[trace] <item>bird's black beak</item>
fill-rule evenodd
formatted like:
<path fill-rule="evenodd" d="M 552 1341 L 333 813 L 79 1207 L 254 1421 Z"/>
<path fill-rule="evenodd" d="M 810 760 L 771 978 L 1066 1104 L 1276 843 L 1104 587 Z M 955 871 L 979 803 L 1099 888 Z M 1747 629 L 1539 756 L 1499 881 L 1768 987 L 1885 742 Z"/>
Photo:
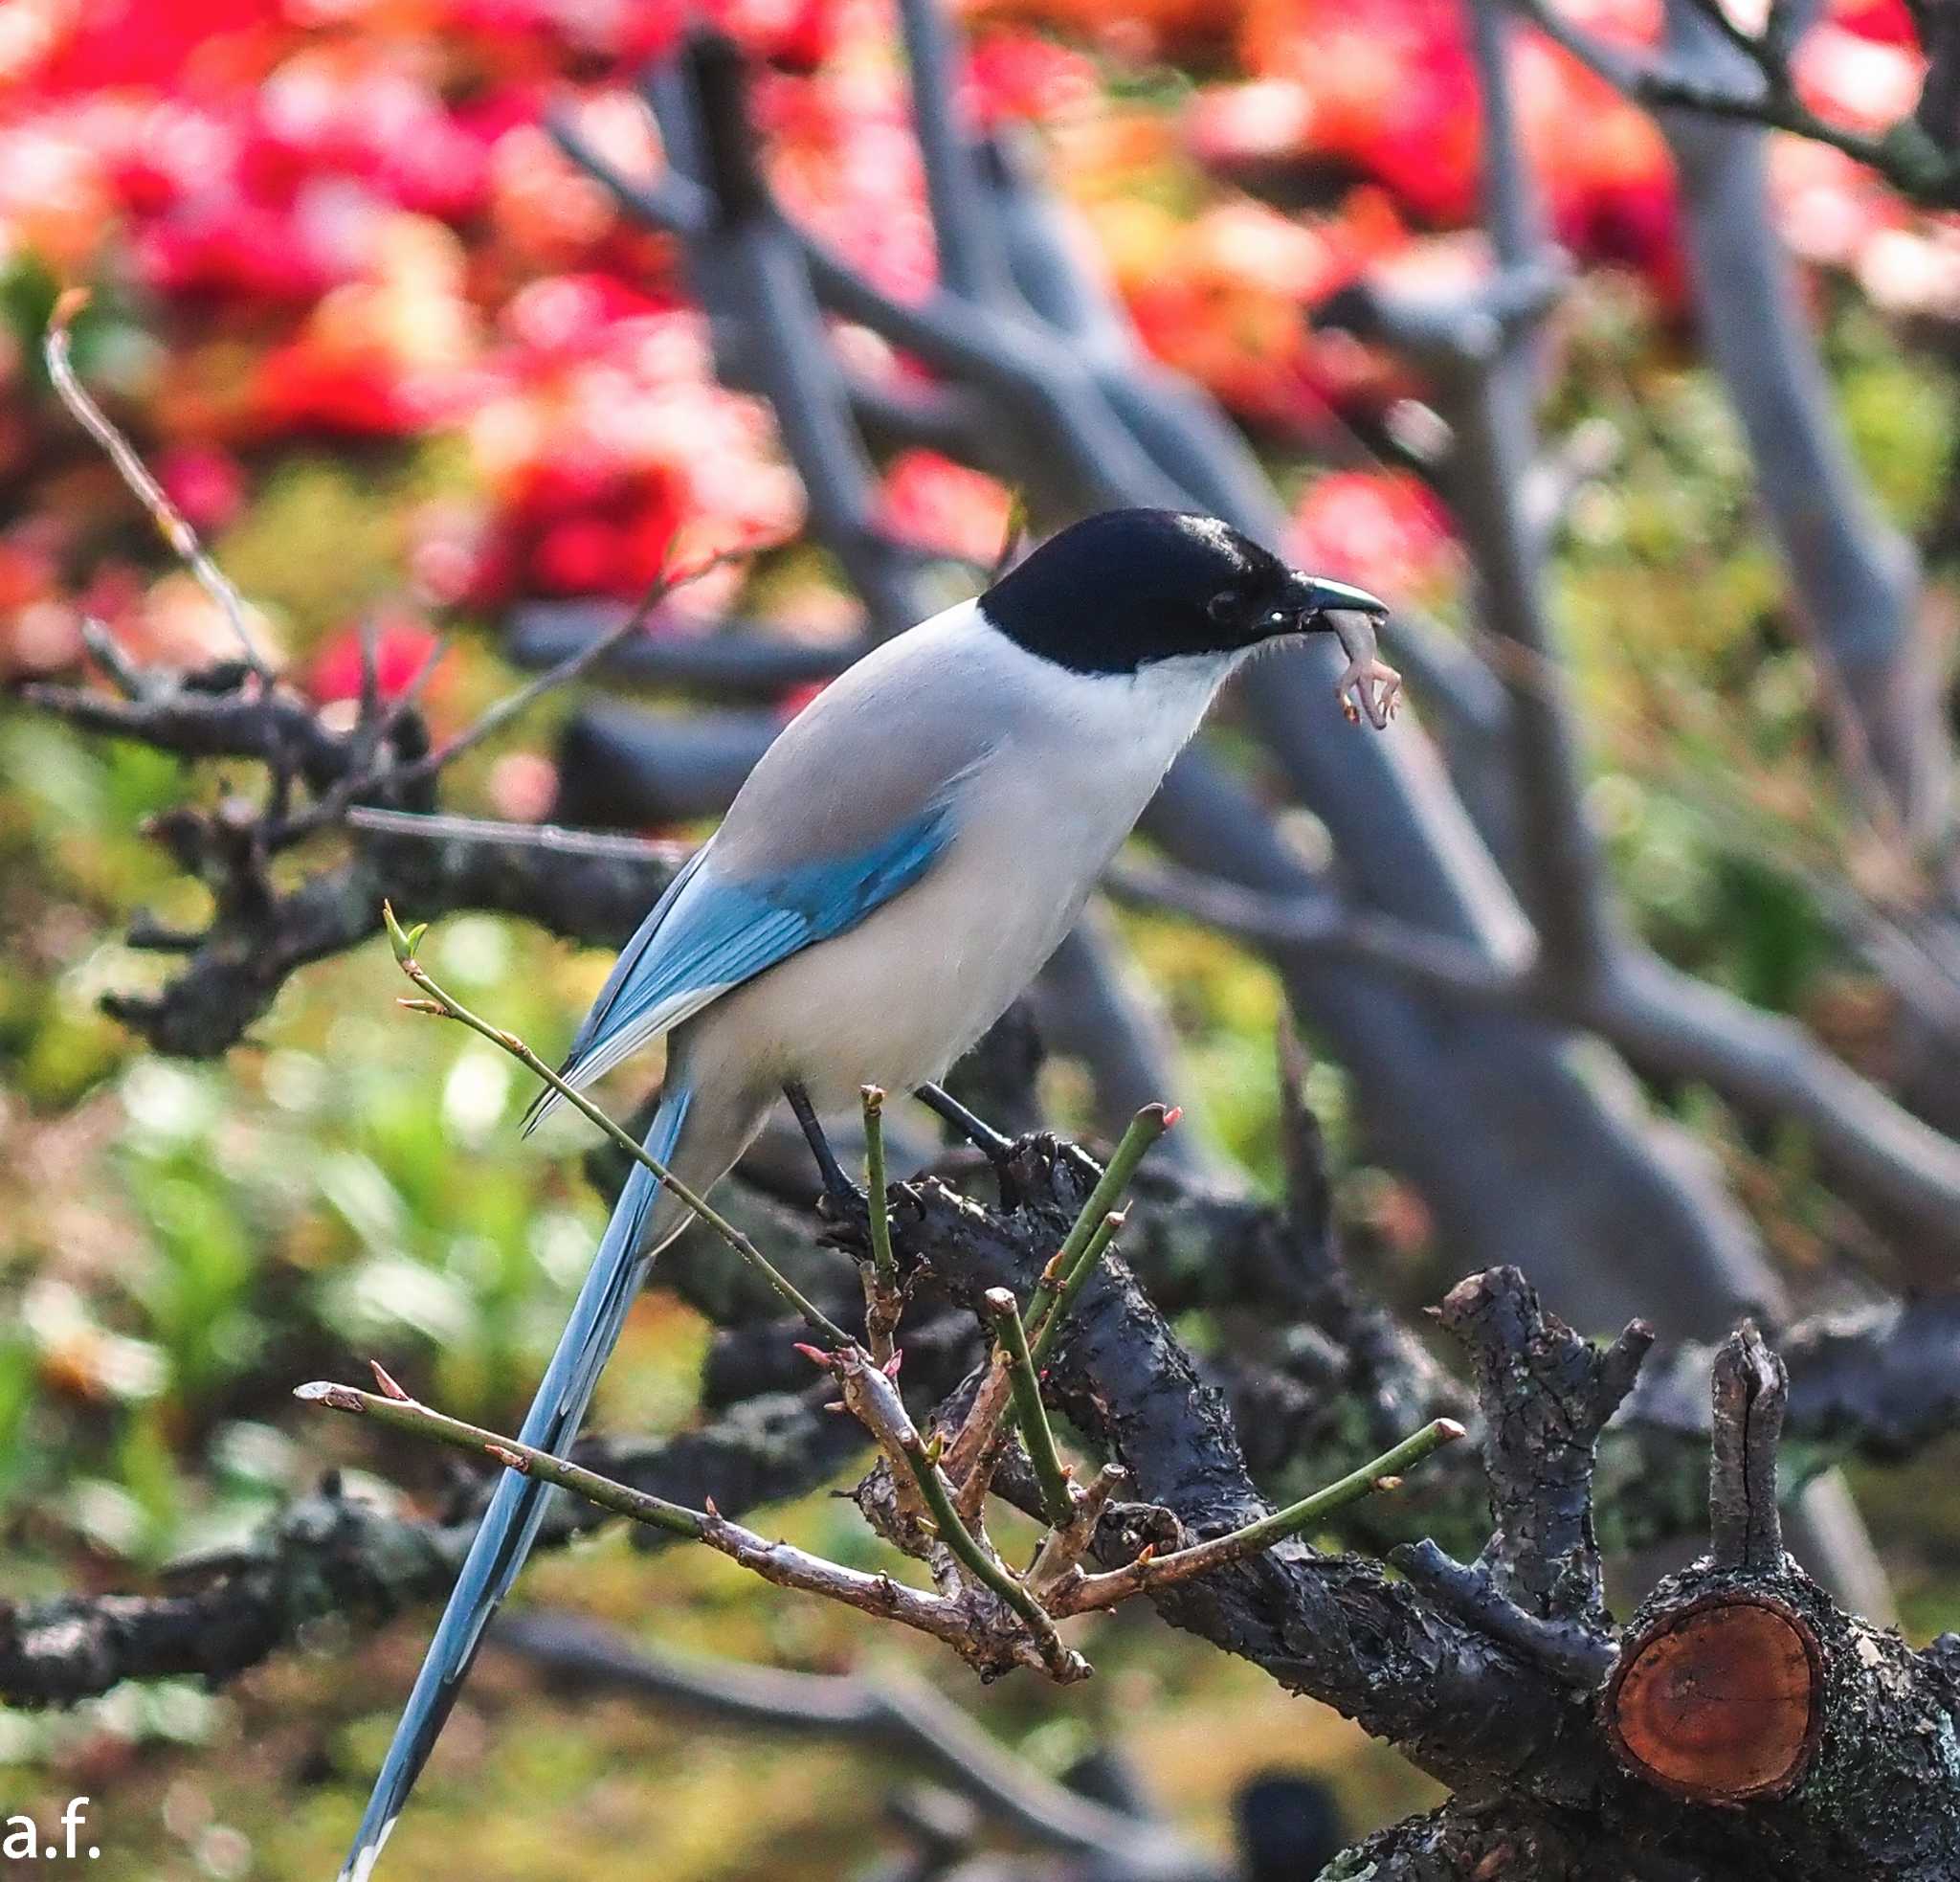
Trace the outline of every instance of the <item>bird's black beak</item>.
<path fill-rule="evenodd" d="M 1298 602 L 1300 630 L 1305 632 L 1328 629 L 1327 615 L 1343 612 L 1359 614 L 1376 620 L 1386 618 L 1391 611 L 1387 603 L 1364 590 L 1330 579 L 1298 575 L 1293 580 Z"/>

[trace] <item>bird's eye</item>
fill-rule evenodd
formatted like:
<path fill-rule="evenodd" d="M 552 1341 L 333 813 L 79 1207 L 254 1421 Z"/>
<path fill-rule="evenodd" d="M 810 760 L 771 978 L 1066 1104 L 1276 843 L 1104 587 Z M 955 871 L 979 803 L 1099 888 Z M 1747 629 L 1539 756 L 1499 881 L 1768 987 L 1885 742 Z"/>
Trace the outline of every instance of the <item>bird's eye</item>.
<path fill-rule="evenodd" d="M 1207 605 L 1207 613 L 1212 621 L 1221 625 L 1229 623 L 1236 614 L 1240 604 L 1240 597 L 1230 590 L 1214 594 Z"/>

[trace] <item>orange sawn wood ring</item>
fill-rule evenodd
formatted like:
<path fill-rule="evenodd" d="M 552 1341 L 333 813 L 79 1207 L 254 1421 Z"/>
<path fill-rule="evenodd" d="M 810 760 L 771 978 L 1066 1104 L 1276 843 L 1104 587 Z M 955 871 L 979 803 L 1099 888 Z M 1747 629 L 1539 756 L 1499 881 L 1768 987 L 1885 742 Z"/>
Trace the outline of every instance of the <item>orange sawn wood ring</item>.
<path fill-rule="evenodd" d="M 1628 1645 L 1603 1697 L 1604 1721 L 1616 1752 L 1630 1773 L 1678 1797 L 1721 1804 L 1785 1792 L 1793 1784 L 1811 1759 L 1821 1722 L 1821 1658 L 1814 1630 L 1796 1611 L 1771 1596 L 1737 1593 L 1717 1596 L 1678 1610 Z"/>

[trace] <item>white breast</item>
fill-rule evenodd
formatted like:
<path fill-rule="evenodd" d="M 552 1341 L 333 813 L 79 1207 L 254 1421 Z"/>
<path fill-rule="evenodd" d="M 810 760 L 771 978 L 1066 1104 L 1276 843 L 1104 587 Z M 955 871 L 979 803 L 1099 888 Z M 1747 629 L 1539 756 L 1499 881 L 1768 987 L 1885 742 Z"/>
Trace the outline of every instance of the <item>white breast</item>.
<path fill-rule="evenodd" d="M 820 1109 L 853 1107 L 864 1083 L 902 1090 L 940 1077 L 1024 988 L 1073 926 L 1097 878 L 1125 840 L 1235 662 L 1231 658 L 1177 660 L 1122 678 L 1074 675 L 1013 645 L 968 602 L 905 636 L 906 737 L 931 739 L 939 723 L 949 750 L 971 751 L 976 725 L 987 728 L 986 752 L 960 787 L 953 844 L 925 879 L 844 934 L 796 955 L 714 1005 L 696 1025 L 698 1050 L 806 1082 Z"/>

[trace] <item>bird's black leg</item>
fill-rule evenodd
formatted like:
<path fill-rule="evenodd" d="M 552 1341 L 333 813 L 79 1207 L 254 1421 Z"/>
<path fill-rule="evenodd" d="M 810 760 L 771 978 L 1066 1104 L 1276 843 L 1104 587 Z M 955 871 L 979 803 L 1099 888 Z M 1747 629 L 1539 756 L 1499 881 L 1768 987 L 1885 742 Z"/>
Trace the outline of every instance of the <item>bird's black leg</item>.
<path fill-rule="evenodd" d="M 1014 1141 L 995 1131 L 938 1085 L 926 1084 L 917 1087 L 915 1095 L 939 1116 L 984 1153 L 996 1169 L 1004 1168 L 1013 1156 Z"/>
<path fill-rule="evenodd" d="M 800 1082 L 788 1082 L 782 1089 L 816 1161 L 825 1191 L 839 1202 L 863 1207 L 865 1195 L 844 1171 L 817 1117 L 806 1088 Z"/>

